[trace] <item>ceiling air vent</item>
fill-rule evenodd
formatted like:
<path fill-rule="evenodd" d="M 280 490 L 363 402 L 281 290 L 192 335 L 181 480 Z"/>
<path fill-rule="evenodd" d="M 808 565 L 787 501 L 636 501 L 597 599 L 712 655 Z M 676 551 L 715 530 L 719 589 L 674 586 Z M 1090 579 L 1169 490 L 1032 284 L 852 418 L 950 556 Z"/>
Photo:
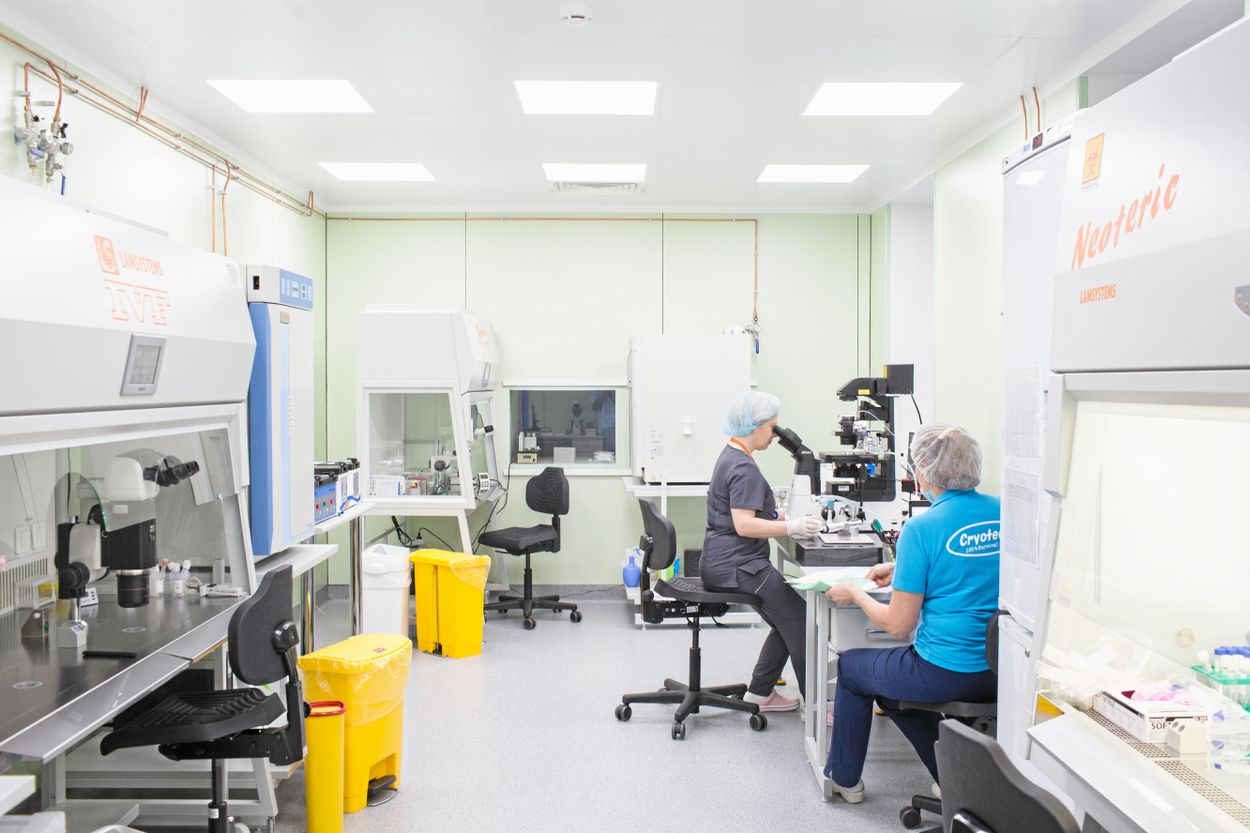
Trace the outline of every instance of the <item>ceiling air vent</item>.
<path fill-rule="evenodd" d="M 562 194 L 596 194 L 601 195 L 608 194 L 635 195 L 643 192 L 642 184 L 637 182 L 606 182 L 594 183 L 559 181 L 552 181 L 550 186 L 553 193 Z"/>

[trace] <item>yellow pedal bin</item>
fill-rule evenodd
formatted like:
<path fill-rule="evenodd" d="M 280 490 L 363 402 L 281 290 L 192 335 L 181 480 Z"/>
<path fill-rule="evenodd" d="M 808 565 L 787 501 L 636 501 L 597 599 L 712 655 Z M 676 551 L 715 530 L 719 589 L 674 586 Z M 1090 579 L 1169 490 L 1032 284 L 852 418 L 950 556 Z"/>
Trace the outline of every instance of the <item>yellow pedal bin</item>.
<path fill-rule="evenodd" d="M 416 600 L 416 633 L 417 647 L 424 652 L 441 652 L 444 657 L 460 658 L 480 654 L 482 645 L 484 593 L 491 561 L 490 557 L 428 549 L 414 552 L 411 556 Z"/>
<path fill-rule="evenodd" d="M 299 664 L 304 676 L 305 697 L 309 701 L 340 701 L 346 710 L 343 734 L 343 812 L 350 813 L 362 810 L 373 798 L 393 796 L 400 784 L 403 735 L 403 700 L 411 659 L 412 645 L 406 637 L 395 634 L 362 634 L 300 657 Z"/>
<path fill-rule="evenodd" d="M 307 747 L 304 763 L 307 821 L 308 833 L 342 833 L 343 828 L 344 726 L 346 707 L 343 703 L 335 701 L 317 701 L 308 703 L 309 713 L 305 723 Z"/>

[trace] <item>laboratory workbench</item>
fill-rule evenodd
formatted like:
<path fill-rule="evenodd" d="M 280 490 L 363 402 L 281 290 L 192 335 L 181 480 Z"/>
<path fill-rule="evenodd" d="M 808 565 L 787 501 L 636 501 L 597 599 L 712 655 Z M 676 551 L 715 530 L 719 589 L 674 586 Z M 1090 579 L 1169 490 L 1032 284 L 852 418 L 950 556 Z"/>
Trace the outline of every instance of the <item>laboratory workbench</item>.
<path fill-rule="evenodd" d="M 225 640 L 229 616 L 242 599 L 167 595 L 154 597 L 146 607 L 120 608 L 110 596 L 82 610 L 82 618 L 88 625 L 87 649 L 135 652 L 135 658 L 83 658 L 73 649 L 57 648 L 55 627 L 67 614 L 68 604 L 60 601 L 52 609 L 51 633 L 45 638 L 21 638 L 21 626 L 31 612 L 23 609 L 0 616 L 0 691 L 4 692 L 0 721 L 0 753 L 48 762 L 87 736 L 112 717 L 212 651 Z"/>
<path fill-rule="evenodd" d="M 806 624 L 807 663 L 804 702 L 805 717 L 803 737 L 804 751 L 825 801 L 832 800 L 834 782 L 824 774 L 832 729 L 826 724 L 826 715 L 833 698 L 833 692 L 836 681 L 836 656 L 842 652 L 857 648 L 891 648 L 910 644 L 910 640 L 897 640 L 875 625 L 857 605 L 834 605 L 822 591 L 804 591 L 807 603 Z M 838 575 L 863 575 L 866 569 L 862 566 L 820 568 L 820 572 Z M 880 602 L 889 603 L 888 589 L 872 593 Z"/>

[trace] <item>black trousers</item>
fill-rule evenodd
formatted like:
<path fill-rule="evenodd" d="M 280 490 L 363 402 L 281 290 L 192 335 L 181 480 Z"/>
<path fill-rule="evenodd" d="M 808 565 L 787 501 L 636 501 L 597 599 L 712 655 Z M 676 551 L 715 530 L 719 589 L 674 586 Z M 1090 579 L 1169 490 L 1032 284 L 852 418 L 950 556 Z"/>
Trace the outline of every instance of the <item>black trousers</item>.
<path fill-rule="evenodd" d="M 783 576 L 775 567 L 769 565 L 754 573 L 741 569 L 736 570 L 737 587 L 719 587 L 707 586 L 709 590 L 749 593 L 760 597 L 759 613 L 771 629 L 761 648 L 748 690 L 754 694 L 766 697 L 771 693 L 783 671 L 787 657 L 791 661 L 800 691 L 805 691 L 806 649 L 806 602 L 802 595 L 786 583 Z"/>

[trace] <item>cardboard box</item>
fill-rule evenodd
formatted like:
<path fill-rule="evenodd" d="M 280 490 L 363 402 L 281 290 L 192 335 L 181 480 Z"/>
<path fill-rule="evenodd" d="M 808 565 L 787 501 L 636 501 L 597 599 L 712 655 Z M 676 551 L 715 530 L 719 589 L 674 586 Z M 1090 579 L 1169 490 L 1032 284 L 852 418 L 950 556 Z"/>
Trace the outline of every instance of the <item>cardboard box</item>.
<path fill-rule="evenodd" d="M 1198 707 L 1183 706 L 1167 701 L 1135 701 L 1131 699 L 1133 691 L 1101 691 L 1094 699 L 1095 711 L 1135 737 L 1145 742 L 1161 744 L 1165 743 L 1169 726 L 1173 721 L 1182 720 L 1205 723 L 1209 720 L 1209 714 Z"/>

